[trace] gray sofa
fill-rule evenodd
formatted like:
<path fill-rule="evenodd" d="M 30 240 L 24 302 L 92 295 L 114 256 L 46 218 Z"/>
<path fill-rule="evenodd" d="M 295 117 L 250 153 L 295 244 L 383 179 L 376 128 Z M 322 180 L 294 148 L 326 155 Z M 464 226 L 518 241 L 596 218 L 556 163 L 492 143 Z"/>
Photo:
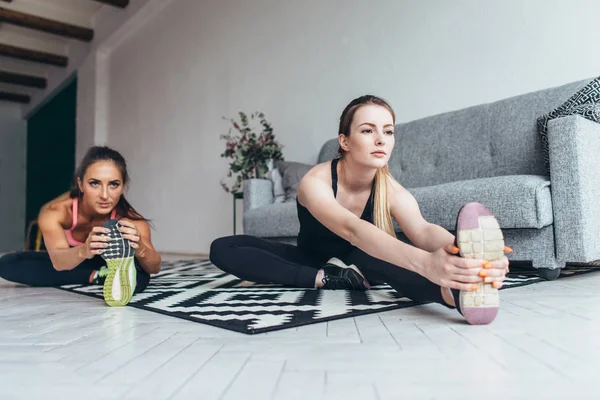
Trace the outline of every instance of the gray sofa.
<path fill-rule="evenodd" d="M 506 244 L 515 250 L 510 260 L 530 261 L 543 278 L 555 279 L 566 262 L 589 262 L 600 259 L 600 125 L 580 116 L 569 116 L 552 120 L 547 124 L 550 161 L 550 175 L 544 164 L 541 142 L 535 119 L 560 105 L 591 80 L 586 80 L 397 125 L 395 149 L 389 163 L 391 174 L 414 195 L 426 220 L 439 225 L 453 232 L 457 212 L 464 203 L 476 201 L 485 205 L 495 214 L 504 232 Z M 244 182 L 244 234 L 294 243 L 299 227 L 295 202 L 274 203 L 272 181 L 254 179 Z M 338 145 L 335 138 L 324 143 L 318 156 L 318 163 L 335 158 Z M 400 227 L 396 224 L 399 237 L 403 237 Z"/>

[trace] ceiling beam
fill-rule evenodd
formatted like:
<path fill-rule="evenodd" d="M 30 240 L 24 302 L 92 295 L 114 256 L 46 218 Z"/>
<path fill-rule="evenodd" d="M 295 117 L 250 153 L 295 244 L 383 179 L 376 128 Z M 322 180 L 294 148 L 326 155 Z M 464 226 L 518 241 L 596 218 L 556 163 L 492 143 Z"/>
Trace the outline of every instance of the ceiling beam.
<path fill-rule="evenodd" d="M 122 8 L 124 8 L 128 6 L 129 2 L 129 0 L 93 0 L 97 2 L 98 2 L 117 7 Z"/>
<path fill-rule="evenodd" d="M 26 104 L 30 102 L 30 96 L 16 93 L 1 91 L 0 92 L 0 100 L 2 100 Z"/>
<path fill-rule="evenodd" d="M 62 67 L 66 67 L 68 63 L 68 58 L 65 56 L 34 50 L 18 47 L 0 43 L 0 55 L 23 60 L 37 62 Z"/>
<path fill-rule="evenodd" d="M 3 83 L 11 84 L 43 89 L 47 87 L 47 82 L 46 78 L 35 76 L 0 70 L 0 82 Z"/>
<path fill-rule="evenodd" d="M 0 7 L 0 22 L 4 22 L 26 28 L 40 31 L 64 37 L 76 39 L 90 43 L 94 36 L 94 31 L 91 29 L 53 20 L 42 17 Z"/>

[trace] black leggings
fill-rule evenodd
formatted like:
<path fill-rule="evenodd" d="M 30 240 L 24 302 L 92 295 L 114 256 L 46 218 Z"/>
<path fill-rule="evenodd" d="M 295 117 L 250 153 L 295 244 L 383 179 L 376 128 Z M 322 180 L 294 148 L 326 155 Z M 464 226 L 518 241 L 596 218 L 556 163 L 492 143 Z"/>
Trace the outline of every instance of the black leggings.
<path fill-rule="evenodd" d="M 91 259 L 87 259 L 72 270 L 62 271 L 58 271 L 54 268 L 48 253 L 44 251 L 37 252 L 33 251 L 20 252 L 10 253 L 0 257 L 0 277 L 8 281 L 19 283 L 31 286 L 44 287 L 58 286 L 72 284 L 91 284 L 89 282 L 92 271 L 99 270 L 102 266 L 106 265 L 106 261 L 100 256 L 96 256 Z M 137 271 L 137 280 L 135 293 L 141 292 L 149 285 L 150 275 L 143 270 L 135 258 L 135 263 Z"/>
<path fill-rule="evenodd" d="M 217 239 L 211 244 L 210 259 L 213 264 L 222 270 L 244 280 L 259 283 L 274 283 L 298 287 L 313 288 L 318 270 L 324 266 L 324 262 L 313 258 L 306 252 L 295 246 L 246 235 L 237 235 Z M 435 302 L 447 306 L 442 297 L 440 287 L 422 276 L 416 273 L 373 257 L 357 248 L 346 254 L 337 255 L 338 258 L 348 265 L 355 264 L 370 283 L 385 282 L 404 296 L 420 302 Z"/>

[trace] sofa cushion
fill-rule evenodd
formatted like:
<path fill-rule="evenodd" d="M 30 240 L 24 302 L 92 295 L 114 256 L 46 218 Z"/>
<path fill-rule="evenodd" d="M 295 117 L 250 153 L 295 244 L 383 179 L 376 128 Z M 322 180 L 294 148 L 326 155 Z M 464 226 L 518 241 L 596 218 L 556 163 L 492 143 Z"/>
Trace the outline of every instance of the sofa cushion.
<path fill-rule="evenodd" d="M 406 188 L 426 187 L 460 180 L 484 178 L 508 175 L 548 175 L 544 163 L 541 139 L 536 126 L 536 118 L 563 103 L 569 97 L 587 84 L 590 80 L 586 80 L 561 86 L 455 111 L 397 125 L 395 132 L 396 139 L 395 148 L 389 163 L 391 173 Z"/>
<path fill-rule="evenodd" d="M 335 138 L 334 139 L 330 139 L 325 142 L 321 148 L 318 157 L 317 163 L 321 163 L 339 157 L 339 152 L 338 154 L 339 146 L 339 139 Z"/>
<path fill-rule="evenodd" d="M 297 214 L 296 201 L 292 202 L 275 203 L 245 211 L 244 216 L 244 233 L 250 235 L 262 237 L 294 237 L 298 235 L 299 229 L 299 224 Z"/>
<path fill-rule="evenodd" d="M 297 162 L 283 161 L 278 161 L 276 165 L 282 176 L 283 188 L 285 192 L 285 202 L 291 202 L 295 204 L 299 184 L 304 175 L 310 171 L 313 167 L 312 165 Z"/>
<path fill-rule="evenodd" d="M 461 207 L 467 202 L 479 202 L 486 206 L 496 217 L 503 229 L 522 228 L 541 228 L 552 224 L 553 218 L 550 188 L 550 184 L 547 177 L 531 175 L 514 175 L 459 181 L 427 187 L 408 189 L 418 202 L 422 214 L 427 221 L 441 226 L 452 232 L 455 228 L 456 216 Z M 395 222 L 395 228 L 399 231 L 399 227 Z"/>

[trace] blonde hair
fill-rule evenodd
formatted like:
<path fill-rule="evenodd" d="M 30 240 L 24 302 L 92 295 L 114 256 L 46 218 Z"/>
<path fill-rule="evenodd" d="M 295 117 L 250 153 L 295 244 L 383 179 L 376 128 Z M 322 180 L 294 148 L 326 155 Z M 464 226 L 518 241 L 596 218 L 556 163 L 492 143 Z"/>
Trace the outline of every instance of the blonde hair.
<path fill-rule="evenodd" d="M 390 174 L 388 165 L 377 169 L 375 176 L 373 222 L 375 226 L 392 236 L 396 237 L 392 221 L 388 197 L 388 185 Z M 355 99 L 346 106 L 340 118 L 339 133 L 350 137 L 350 127 L 355 113 L 361 106 L 368 105 L 377 105 L 386 108 L 391 114 L 395 125 L 395 114 L 390 105 L 384 100 L 378 97 L 371 95 L 365 95 Z M 344 158 L 344 150 L 340 147 L 338 151 L 340 158 Z"/>
<path fill-rule="evenodd" d="M 388 198 L 388 177 L 390 176 L 388 165 L 377 169 L 375 177 L 374 208 L 373 213 L 374 225 L 394 237 L 396 237 L 391 216 Z"/>

